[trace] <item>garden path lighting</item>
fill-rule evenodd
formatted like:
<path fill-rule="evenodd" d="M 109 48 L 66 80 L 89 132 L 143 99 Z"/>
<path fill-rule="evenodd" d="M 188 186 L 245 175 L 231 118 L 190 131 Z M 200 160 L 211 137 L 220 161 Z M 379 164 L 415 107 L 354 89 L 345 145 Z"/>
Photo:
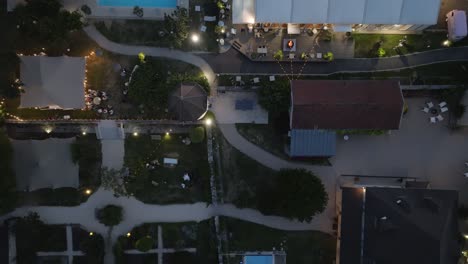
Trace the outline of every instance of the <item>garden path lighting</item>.
<path fill-rule="evenodd" d="M 197 43 L 199 42 L 199 36 L 196 34 L 192 34 L 191 38 L 192 42 Z"/>
<path fill-rule="evenodd" d="M 133 136 L 137 137 L 138 136 L 138 132 L 134 132 L 133 135 Z"/>
<path fill-rule="evenodd" d="M 449 40 L 445 40 L 442 44 L 444 44 L 442 45 L 447 47 L 450 46 L 450 41 Z"/>
<path fill-rule="evenodd" d="M 86 131 L 83 131 L 82 134 L 84 136 L 88 135 L 87 134 Z"/>
<path fill-rule="evenodd" d="M 44 129 L 47 134 L 50 134 L 52 132 L 52 128 L 51 127 L 47 127 Z"/>
<path fill-rule="evenodd" d="M 212 124 L 212 119 L 211 118 L 207 118 L 205 121 L 205 123 L 207 126 L 211 126 Z"/>
<path fill-rule="evenodd" d="M 128 237 L 132 236 L 131 235 L 131 233 L 129 232 L 125 235 Z"/>
<path fill-rule="evenodd" d="M 93 232 L 89 232 L 89 236 L 93 236 L 95 234 Z"/>
<path fill-rule="evenodd" d="M 85 194 L 90 195 L 92 193 L 91 189 L 86 189 L 85 192 Z"/>

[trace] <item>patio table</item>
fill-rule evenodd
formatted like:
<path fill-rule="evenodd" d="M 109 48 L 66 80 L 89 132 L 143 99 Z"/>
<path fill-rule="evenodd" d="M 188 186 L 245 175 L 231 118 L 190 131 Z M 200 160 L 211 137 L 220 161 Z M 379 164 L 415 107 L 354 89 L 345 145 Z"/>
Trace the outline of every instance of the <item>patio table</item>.
<path fill-rule="evenodd" d="M 101 98 L 100 97 L 96 97 L 93 99 L 93 103 L 96 105 L 99 105 L 101 102 Z"/>

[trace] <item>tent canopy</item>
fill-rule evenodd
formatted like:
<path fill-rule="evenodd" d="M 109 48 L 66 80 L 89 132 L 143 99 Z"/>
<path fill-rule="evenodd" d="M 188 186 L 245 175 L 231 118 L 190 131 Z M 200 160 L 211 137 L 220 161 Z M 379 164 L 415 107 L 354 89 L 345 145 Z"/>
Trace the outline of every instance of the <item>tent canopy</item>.
<path fill-rule="evenodd" d="M 233 24 L 254 23 L 319 23 L 354 24 L 414 24 L 429 25 L 437 23 L 438 14 L 441 2 L 441 0 L 375 0 L 371 1 L 361 0 L 316 0 L 312 1 L 306 0 L 233 0 Z"/>
<path fill-rule="evenodd" d="M 21 94 L 21 108 L 42 107 L 69 109 L 80 109 L 85 107 L 84 92 L 85 68 L 85 58 L 81 57 L 70 57 L 20 56 L 21 61 L 20 70 L 21 80 L 24 84 L 25 93 Z"/>
<path fill-rule="evenodd" d="M 52 138 L 45 140 L 12 140 L 13 151 L 14 153 L 13 157 L 17 182 L 17 190 L 23 190 L 28 189 L 30 191 L 43 188 L 51 188 L 70 187 L 77 188 L 79 184 L 79 166 L 73 163 L 70 148 L 75 139 L 74 138 L 66 139 L 57 139 Z"/>
<path fill-rule="evenodd" d="M 169 108 L 170 112 L 176 116 L 178 120 L 183 121 L 195 121 L 203 117 L 207 110 L 207 93 L 199 84 L 193 83 L 183 83 L 169 96 Z"/>

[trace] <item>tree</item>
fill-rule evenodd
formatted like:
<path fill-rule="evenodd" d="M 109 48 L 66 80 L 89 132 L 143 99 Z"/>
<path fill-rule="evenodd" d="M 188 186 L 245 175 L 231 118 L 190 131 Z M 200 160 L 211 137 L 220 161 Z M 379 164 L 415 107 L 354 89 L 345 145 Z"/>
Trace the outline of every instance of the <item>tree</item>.
<path fill-rule="evenodd" d="M 19 57 L 17 56 L 15 52 L 11 51 L 10 52 L 2 53 L 0 55 L 0 62 L 2 66 L 2 70 L 0 72 L 0 97 L 15 98 L 19 96 L 20 92 L 19 88 L 22 84 L 20 82 L 16 82 L 16 72 L 19 67 L 20 61 Z"/>
<path fill-rule="evenodd" d="M 386 51 L 381 47 L 380 47 L 377 52 L 379 58 L 380 57 L 384 57 L 386 55 Z"/>
<path fill-rule="evenodd" d="M 146 63 L 140 65 L 138 69 L 134 73 L 130 85 L 128 95 L 130 99 L 136 104 L 143 105 L 145 109 L 151 112 L 163 112 L 167 107 L 167 102 L 169 94 L 169 88 L 166 82 L 166 78 L 167 74 L 163 66 L 159 62 L 147 58 Z"/>
<path fill-rule="evenodd" d="M 286 80 L 276 80 L 278 81 L 262 84 L 262 85 L 258 92 L 259 99 L 259 103 L 263 108 L 269 112 L 276 113 L 280 113 L 289 111 L 290 103 L 290 94 L 291 92 L 290 87 L 290 83 Z"/>
<path fill-rule="evenodd" d="M 334 54 L 332 52 L 329 52 L 325 53 L 323 57 L 325 60 L 332 61 L 334 60 Z"/>
<path fill-rule="evenodd" d="M 154 244 L 154 240 L 149 236 L 145 236 L 137 240 L 135 245 L 136 249 L 142 252 L 146 252 L 152 249 L 152 248 Z"/>
<path fill-rule="evenodd" d="M 262 193 L 259 202 L 258 207 L 261 212 L 268 215 L 279 215 L 302 221 L 310 222 L 316 214 L 321 213 L 325 210 L 328 200 L 328 196 L 324 186 L 319 178 L 314 175 L 310 172 L 303 169 L 282 169 L 275 175 L 272 187 L 269 191 Z"/>
<path fill-rule="evenodd" d="M 81 20 L 82 16 L 78 11 L 71 12 L 62 9 L 62 3 L 58 0 L 26 0 L 24 4 L 20 4 L 16 6 L 13 12 L 14 15 L 17 20 L 15 24 L 19 25 L 20 39 L 23 41 L 33 42 L 36 47 L 46 47 L 55 46 L 68 41 L 69 35 L 70 32 L 81 29 L 83 25 Z"/>
<path fill-rule="evenodd" d="M 135 15 L 141 18 L 142 16 L 143 18 L 144 13 L 143 8 L 142 8 L 138 6 L 134 6 L 133 13 Z"/>
<path fill-rule="evenodd" d="M 83 11 L 83 13 L 87 15 L 91 15 L 92 12 L 90 7 L 89 6 L 85 4 L 86 5 L 82 5 L 81 7 L 81 11 Z"/>
<path fill-rule="evenodd" d="M 205 131 L 204 127 L 200 126 L 198 127 L 192 128 L 189 133 L 190 138 L 191 142 L 195 143 L 199 143 L 203 141 L 205 137 Z"/>
<path fill-rule="evenodd" d="M 10 141 L 7 135 L 4 131 L 0 129 L 0 194 L 0 216 L 12 210 L 16 207 L 17 200 L 16 185 L 16 180 L 14 171 L 13 166 L 13 149 Z"/>
<path fill-rule="evenodd" d="M 115 196 L 117 197 L 122 196 L 129 197 L 125 184 L 125 180 L 124 179 L 127 175 L 127 169 L 123 168 L 119 170 L 104 168 L 103 167 L 101 174 L 101 186 L 106 190 L 113 191 Z"/>
<path fill-rule="evenodd" d="M 184 8 L 177 7 L 175 11 L 172 14 L 168 15 L 165 14 L 165 26 L 166 32 L 171 42 L 175 48 L 181 48 L 184 42 L 188 38 L 189 32 L 189 25 L 190 21 L 187 10 Z"/>
<path fill-rule="evenodd" d="M 283 60 L 284 56 L 284 55 L 282 50 L 278 50 L 274 55 L 274 59 L 275 59 L 279 61 Z"/>
<path fill-rule="evenodd" d="M 107 226 L 112 226 L 117 225 L 122 221 L 123 217 L 123 211 L 122 207 L 115 205 L 108 205 L 100 209 L 97 213 L 97 217 L 100 223 L 101 223 Z"/>

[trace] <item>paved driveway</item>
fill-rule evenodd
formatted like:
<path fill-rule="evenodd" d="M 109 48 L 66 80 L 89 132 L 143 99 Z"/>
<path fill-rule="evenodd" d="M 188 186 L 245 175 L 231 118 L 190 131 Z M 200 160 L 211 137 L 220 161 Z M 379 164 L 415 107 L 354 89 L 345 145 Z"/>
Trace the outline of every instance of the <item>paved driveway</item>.
<path fill-rule="evenodd" d="M 463 173 L 468 171 L 464 164 L 468 159 L 468 131 L 451 131 L 446 127 L 447 123 L 430 124 L 428 120 L 429 115 L 419 110 L 424 103 L 425 99 L 407 99 L 410 111 L 403 119 L 401 129 L 389 135 L 377 136 L 351 136 L 350 140 L 346 142 L 340 138 L 337 143 L 337 154 L 332 161 L 337 174 L 355 174 L 385 176 L 403 176 L 414 177 L 430 181 L 432 188 L 453 189 L 460 190 L 468 188 L 468 179 L 464 178 Z M 468 193 L 460 192 L 460 201 L 468 203 Z"/>

